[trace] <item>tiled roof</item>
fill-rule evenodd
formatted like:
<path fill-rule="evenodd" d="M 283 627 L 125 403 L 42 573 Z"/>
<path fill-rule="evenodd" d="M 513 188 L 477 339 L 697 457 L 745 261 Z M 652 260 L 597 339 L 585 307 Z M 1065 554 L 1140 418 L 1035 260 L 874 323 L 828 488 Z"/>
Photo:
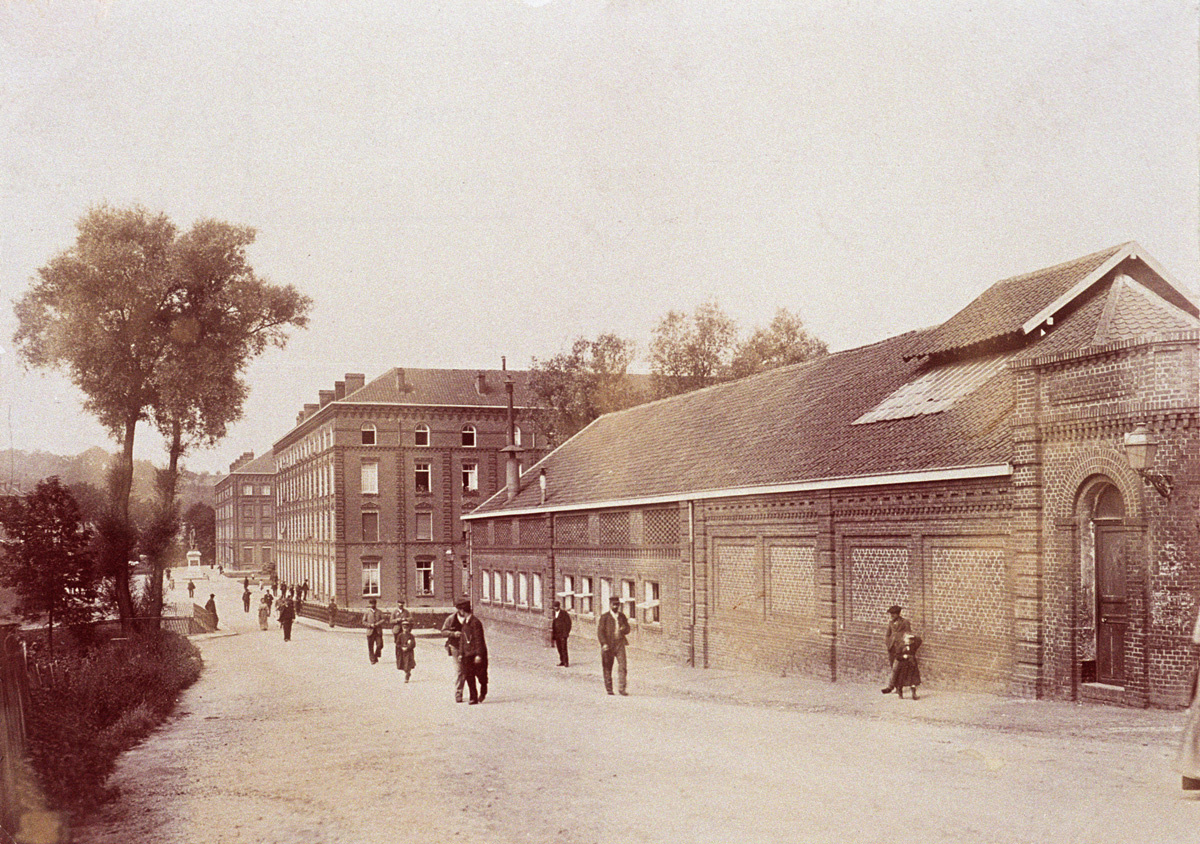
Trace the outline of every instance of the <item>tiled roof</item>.
<path fill-rule="evenodd" d="M 969 387 L 949 394 L 947 384 L 961 380 L 963 362 L 989 360 L 966 352 L 930 359 L 920 350 L 947 349 L 949 334 L 940 326 L 603 416 L 554 451 L 524 475 L 523 488 L 511 502 L 501 490 L 474 513 L 540 508 L 539 484 L 528 482 L 541 467 L 547 472 L 547 510 L 870 476 L 998 466 L 1009 462 L 1012 448 L 1008 421 L 1015 401 L 1011 369 L 981 367 Z M 1106 274 L 1072 293 L 1072 288 L 1120 251 L 1122 247 L 1000 283 L 977 299 L 1005 309 L 1005 319 L 987 323 L 996 331 L 1007 325 L 1026 339 L 1004 354 L 1010 360 L 1083 349 L 1137 336 L 1194 328 L 1200 319 L 1159 298 L 1159 292 L 1119 275 L 1116 281 Z M 889 413 L 872 413 L 904 386 L 924 381 L 937 387 L 938 410 L 898 418 Z M 1053 324 L 1024 335 L 1020 325 L 1069 292 L 1069 296 L 1056 305 Z M 988 320 L 974 303 L 950 321 L 963 325 L 962 314 L 977 314 L 977 325 Z M 1019 308 L 1016 297 L 1023 290 L 1035 303 Z"/>
<path fill-rule="evenodd" d="M 498 407 L 506 406 L 505 378 L 511 375 L 514 381 L 514 405 L 521 407 L 533 406 L 534 400 L 528 388 L 529 373 L 525 371 L 503 370 L 393 368 L 340 400 L 349 403 Z M 483 392 L 477 389 L 479 375 L 483 375 Z"/>
<path fill-rule="evenodd" d="M 1006 336 L 1019 334 L 1027 321 L 1132 245 L 1128 243 L 1109 248 L 1074 260 L 997 282 L 947 321 L 928 332 L 909 354 L 919 356 L 931 355 L 979 346 Z"/>
<path fill-rule="evenodd" d="M 229 474 L 275 474 L 277 470 L 273 453 L 268 452 L 239 467 Z"/>

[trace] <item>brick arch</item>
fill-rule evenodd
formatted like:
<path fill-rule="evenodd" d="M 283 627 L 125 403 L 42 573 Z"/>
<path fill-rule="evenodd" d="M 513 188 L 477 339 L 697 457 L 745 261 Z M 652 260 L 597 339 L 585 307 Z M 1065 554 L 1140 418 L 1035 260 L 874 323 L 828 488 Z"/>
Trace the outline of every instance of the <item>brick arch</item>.
<path fill-rule="evenodd" d="M 1119 490 L 1125 505 L 1125 520 L 1139 522 L 1143 519 L 1142 482 L 1140 476 L 1130 468 L 1123 454 L 1114 448 L 1095 450 L 1076 459 L 1068 468 L 1059 487 L 1051 494 L 1054 503 L 1050 511 L 1057 521 L 1074 520 L 1078 515 L 1079 498 L 1091 478 L 1104 475 Z"/>

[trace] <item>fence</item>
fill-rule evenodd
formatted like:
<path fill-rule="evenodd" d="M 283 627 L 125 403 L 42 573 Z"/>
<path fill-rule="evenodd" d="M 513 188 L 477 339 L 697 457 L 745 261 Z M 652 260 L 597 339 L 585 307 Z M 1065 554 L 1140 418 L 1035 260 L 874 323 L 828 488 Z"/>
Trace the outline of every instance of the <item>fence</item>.
<path fill-rule="evenodd" d="M 20 781 L 26 747 L 24 713 L 29 700 L 29 689 L 24 646 L 16 634 L 16 625 L 0 627 L 0 740 L 0 828 L 14 836 L 21 821 Z"/>

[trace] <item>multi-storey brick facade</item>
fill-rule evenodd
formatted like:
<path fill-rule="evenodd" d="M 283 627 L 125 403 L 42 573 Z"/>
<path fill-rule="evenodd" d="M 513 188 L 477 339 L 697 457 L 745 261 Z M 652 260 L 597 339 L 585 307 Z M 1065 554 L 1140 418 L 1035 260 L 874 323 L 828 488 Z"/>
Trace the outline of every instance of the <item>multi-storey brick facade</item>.
<path fill-rule="evenodd" d="M 516 430 L 526 465 L 545 451 L 533 437 L 525 372 L 424 369 L 393 369 L 368 384 L 363 374 L 349 373 L 299 414 L 296 426 L 276 443 L 279 577 L 287 583 L 309 582 L 311 599 L 323 602 L 334 596 L 341 607 L 364 606 L 371 596 L 389 604 L 402 599 L 412 606 L 448 607 L 467 588 L 466 547 L 460 518 L 503 484 L 504 466 L 500 453 L 508 439 L 506 380 L 512 378 L 518 417 Z"/>
<path fill-rule="evenodd" d="M 247 452 L 231 464 L 229 474 L 219 480 L 214 488 L 216 547 L 216 563 L 227 569 L 273 571 L 275 562 L 275 461 L 270 453 L 255 458 L 253 452 Z"/>
<path fill-rule="evenodd" d="M 777 672 L 799 671 L 829 678 L 884 672 L 882 638 L 888 605 L 899 602 L 924 639 L 922 670 L 927 682 L 1058 698 L 1168 707 L 1185 702 L 1191 654 L 1187 642 L 1200 597 L 1200 435 L 1200 308 L 1134 243 L 998 283 L 942 326 L 602 418 L 543 460 L 527 478 L 545 474 L 545 488 L 532 483 L 493 498 L 470 516 L 475 596 L 487 617 L 545 631 L 552 594 L 568 603 L 584 637 L 610 591 L 627 600 L 635 644 L 702 666 L 750 665 Z M 1158 445 L 1150 471 L 1138 473 L 1134 446 L 1146 439 Z"/>

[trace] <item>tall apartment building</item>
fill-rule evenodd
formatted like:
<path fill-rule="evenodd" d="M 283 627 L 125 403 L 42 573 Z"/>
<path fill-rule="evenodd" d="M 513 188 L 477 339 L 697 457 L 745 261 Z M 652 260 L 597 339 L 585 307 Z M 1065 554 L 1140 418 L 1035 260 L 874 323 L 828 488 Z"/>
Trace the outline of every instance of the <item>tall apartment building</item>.
<path fill-rule="evenodd" d="M 276 468 L 274 456 L 268 453 L 256 458 L 253 452 L 247 452 L 230 465 L 230 473 L 217 482 L 214 491 L 215 507 L 216 563 L 228 569 L 256 569 L 271 572 L 275 563 L 275 480 Z"/>
<path fill-rule="evenodd" d="M 505 484 L 505 449 L 509 439 L 507 381 L 511 379 L 516 426 L 513 432 L 523 465 L 529 466 L 547 450 L 534 439 L 527 371 L 394 368 L 367 384 L 363 374 L 349 373 L 300 412 L 295 427 L 273 445 L 277 465 L 278 575 L 287 583 L 309 582 L 313 601 L 335 597 L 340 606 L 362 606 L 372 596 L 388 603 L 401 599 L 413 606 L 449 606 L 455 595 L 469 591 L 466 544 L 460 518 Z"/>

